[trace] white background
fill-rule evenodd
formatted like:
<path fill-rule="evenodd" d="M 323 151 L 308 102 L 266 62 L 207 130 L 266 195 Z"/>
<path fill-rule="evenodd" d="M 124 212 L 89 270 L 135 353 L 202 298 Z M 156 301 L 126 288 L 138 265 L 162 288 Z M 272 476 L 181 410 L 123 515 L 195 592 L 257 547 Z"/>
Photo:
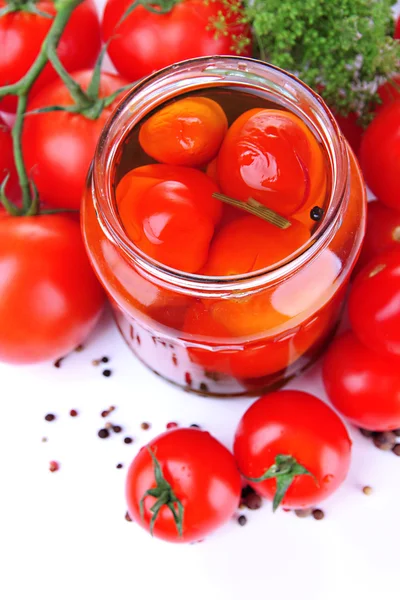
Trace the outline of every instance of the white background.
<path fill-rule="evenodd" d="M 258 511 L 247 511 L 248 523 L 242 529 L 234 520 L 203 543 L 188 546 L 170 545 L 152 539 L 136 525 L 125 521 L 124 481 L 127 465 L 141 446 L 163 430 L 168 421 L 178 421 L 182 426 L 197 422 L 230 447 L 236 425 L 251 400 L 209 400 L 189 395 L 170 386 L 149 372 L 133 358 L 107 314 L 82 353 L 70 355 L 58 370 L 51 365 L 16 368 L 0 365 L 0 598 L 6 600 L 118 599 L 235 600 L 253 596 L 283 600 L 374 600 L 387 594 L 394 598 L 399 596 L 400 484 L 400 459 L 391 454 L 379 451 L 355 430 L 350 429 L 354 442 L 352 467 L 347 481 L 334 497 L 323 505 L 326 520 L 298 519 L 293 514 L 280 511 L 274 515 L 267 503 Z M 103 423 L 99 413 L 111 404 L 118 407 L 109 419 L 124 426 L 125 434 L 135 437 L 135 444 L 125 445 L 122 433 L 101 441 L 96 433 Z M 318 365 L 290 386 L 310 391 L 324 399 Z M 108 379 L 101 376 L 101 367 L 93 367 L 90 361 L 105 354 L 110 356 L 113 376 Z M 59 460 L 61 467 L 55 474 L 48 471 L 49 460 Z M 372 485 L 374 492 L 369 498 L 361 492 L 363 485 Z M 58 419 L 50 424 L 43 419 L 47 412 L 54 412 Z M 149 421 L 153 427 L 146 433 L 139 428 L 142 421 Z M 79 410 L 79 417 L 71 418 L 68 411 L 73 408 Z M 126 468 L 117 471 L 117 462 L 122 462 Z"/>

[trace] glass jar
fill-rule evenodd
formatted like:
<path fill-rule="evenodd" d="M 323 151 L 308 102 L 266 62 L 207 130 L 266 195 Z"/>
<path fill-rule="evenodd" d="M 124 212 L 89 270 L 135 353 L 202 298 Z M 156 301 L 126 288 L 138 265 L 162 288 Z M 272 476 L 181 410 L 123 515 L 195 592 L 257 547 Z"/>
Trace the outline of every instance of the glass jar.
<path fill-rule="evenodd" d="M 169 381 L 196 393 L 218 396 L 254 395 L 280 386 L 314 362 L 335 331 L 350 274 L 358 256 L 365 229 L 366 195 L 358 164 L 342 136 L 334 119 L 321 98 L 296 78 L 279 69 L 255 60 L 230 57 L 209 57 L 184 62 L 163 70 L 138 83 L 119 105 L 102 134 L 88 180 L 83 206 L 82 219 L 85 242 L 92 264 L 110 299 L 118 327 L 132 351 L 145 365 Z M 215 87 L 227 89 L 232 94 L 239 89 L 295 113 L 307 124 L 322 145 L 326 154 L 329 188 L 329 196 L 322 221 L 308 242 L 291 256 L 270 268 L 240 276 L 214 277 L 179 272 L 158 263 L 147 256 L 129 240 L 120 222 L 115 201 L 115 187 L 121 177 L 121 166 L 124 162 L 124 149 L 134 126 L 163 103 L 193 91 L 200 93 Z M 199 313 L 197 326 L 186 334 L 184 325 L 188 310 Z M 201 320 L 204 311 L 211 317 L 215 327 Z"/>

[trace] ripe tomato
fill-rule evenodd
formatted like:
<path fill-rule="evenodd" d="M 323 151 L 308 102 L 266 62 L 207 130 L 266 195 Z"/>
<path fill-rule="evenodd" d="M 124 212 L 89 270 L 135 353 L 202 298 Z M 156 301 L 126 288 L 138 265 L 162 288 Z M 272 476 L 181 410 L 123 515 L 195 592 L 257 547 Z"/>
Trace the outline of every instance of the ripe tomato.
<path fill-rule="evenodd" d="M 152 531 L 154 536 L 172 542 L 188 542 L 199 541 L 230 519 L 239 505 L 241 489 L 241 479 L 232 454 L 207 432 L 191 429 L 175 429 L 162 434 L 141 449 L 129 468 L 126 485 L 126 494 L 129 513 L 134 520 L 145 529 Z M 161 507 L 155 507 L 157 500 L 161 503 Z M 162 502 L 160 492 L 164 492 Z M 140 510 L 143 500 L 143 511 Z"/>
<path fill-rule="evenodd" d="M 122 223 L 130 239 L 144 252 L 159 262 L 172 268 L 187 272 L 196 272 L 203 266 L 207 259 L 210 242 L 214 232 L 214 224 L 219 220 L 222 209 L 221 203 L 211 195 L 219 190 L 215 184 L 206 174 L 192 168 L 155 164 L 136 168 L 127 173 L 118 185 L 117 192 L 117 202 Z"/>
<path fill-rule="evenodd" d="M 389 431 L 400 427 L 400 360 L 396 357 L 382 357 L 362 344 L 356 337 L 353 332 L 347 332 L 334 340 L 324 357 L 323 366 L 323 379 L 326 391 L 330 400 L 336 409 L 353 424 L 359 427 L 373 431 Z"/>
<path fill-rule="evenodd" d="M 251 35 L 249 26 L 240 22 L 242 17 L 240 0 L 214 0 L 207 2 L 200 0 L 185 0 L 174 5 L 169 13 L 159 14 L 148 11 L 145 7 L 140 5 L 117 27 L 118 22 L 131 4 L 131 0 L 107 0 L 102 25 L 104 39 L 107 41 L 114 36 L 108 47 L 108 53 L 117 71 L 130 80 L 139 79 L 155 71 L 180 61 L 201 56 L 238 54 L 244 56 L 251 56 Z M 224 17 L 226 21 L 226 31 L 218 33 L 217 28 Z"/>
<path fill-rule="evenodd" d="M 400 165 L 400 100 L 389 104 L 380 110 L 365 132 L 359 152 L 360 162 L 366 182 L 378 199 L 388 206 L 400 210 L 400 179 L 399 175 Z"/>
<path fill-rule="evenodd" d="M 276 226 L 255 216 L 245 216 L 234 220 L 221 228 L 211 245 L 208 260 L 201 273 L 213 276 L 229 276 L 243 274 L 263 269 L 287 258 L 310 239 L 310 233 L 305 225 L 291 218 L 291 226 L 286 229 L 280 229 Z"/>
<path fill-rule="evenodd" d="M 219 182 L 224 193 L 238 200 L 247 201 L 250 197 L 282 215 L 289 216 L 301 209 L 320 204 L 324 198 L 326 177 L 324 159 L 321 148 L 311 132 L 297 116 L 286 111 L 271 109 L 259 109 L 255 108 L 245 112 L 231 125 L 220 149 L 217 166 Z"/>
<path fill-rule="evenodd" d="M 370 349 L 386 356 L 393 354 L 400 356 L 400 248 L 376 256 L 358 275 L 355 280 L 349 296 L 349 314 L 352 327 L 358 338 Z"/>
<path fill-rule="evenodd" d="M 98 319 L 104 303 L 104 293 L 90 266 L 81 237 L 79 224 L 69 217 L 57 214 L 28 217 L 7 217 L 0 219 L 0 361 L 12 363 L 31 363 L 59 358 L 72 350 L 84 340 L 91 331 Z"/>
<path fill-rule="evenodd" d="M 141 127 L 139 135 L 139 141 L 143 149 L 149 156 L 162 163 L 192 167 L 201 167 L 215 158 L 228 128 L 228 122 L 224 111 L 218 103 L 208 98 L 198 97 L 192 97 L 179 100 L 166 106 L 151 116 Z"/>
<path fill-rule="evenodd" d="M 0 17 L 0 86 L 14 83 L 23 77 L 32 65 L 53 22 L 54 19 L 27 12 L 23 8 Z M 86 0 L 75 8 L 61 38 L 58 48 L 58 55 L 65 68 L 70 72 L 76 70 L 90 68 L 94 65 L 101 47 L 101 34 L 99 21 L 95 4 L 92 0 Z M 32 96 L 49 82 L 57 77 L 56 73 L 49 63 L 44 69 L 32 89 Z M 49 0 L 37 0 L 34 7 L 53 17 L 56 13 L 54 2 Z M 16 97 L 6 97 L 0 104 L 1 110 L 9 112 L 16 111 Z M 0 10 L 7 5 L 6 0 L 0 0 Z"/>
<path fill-rule="evenodd" d="M 0 116 L 0 187 L 8 173 L 10 176 L 5 190 L 7 197 L 11 200 L 17 200 L 19 195 L 19 189 L 18 178 L 13 157 L 13 147 L 10 129 Z"/>
<path fill-rule="evenodd" d="M 92 120 L 82 115 L 65 112 L 55 112 L 35 114 L 26 117 L 22 139 L 23 152 L 26 166 L 36 185 L 42 202 L 51 207 L 79 209 L 88 170 L 94 154 L 98 139 L 106 121 L 117 103 L 118 99 L 111 106 L 103 110 L 99 118 Z M 57 105 L 65 106 L 75 104 L 63 82 L 60 80 L 48 85 L 35 96 L 28 106 L 28 111 L 43 107 Z M 118 76 L 103 72 L 101 76 L 100 98 L 111 94 L 128 82 Z M 73 74 L 74 79 L 86 90 L 92 78 L 92 71 L 83 71 Z"/>
<path fill-rule="evenodd" d="M 390 208 L 378 201 L 373 201 L 368 203 L 367 227 L 361 254 L 357 264 L 357 273 L 371 260 L 380 253 L 394 249 L 400 249 L 400 212 Z"/>
<path fill-rule="evenodd" d="M 391 80 L 387 81 L 378 88 L 378 93 L 383 103 L 379 105 L 376 108 L 377 111 L 381 110 L 383 107 L 395 101 L 400 100 L 400 76 L 394 76 Z"/>
<path fill-rule="evenodd" d="M 240 422 L 235 436 L 234 453 L 240 472 L 250 482 L 252 487 L 261 495 L 274 500 L 274 511 L 281 502 L 284 507 L 298 509 L 312 507 L 333 493 L 345 479 L 349 469 L 351 453 L 351 441 L 343 422 L 332 409 L 313 395 L 299 391 L 286 390 L 266 395 L 255 402 L 246 412 Z"/>
<path fill-rule="evenodd" d="M 394 37 L 396 38 L 394 39 L 400 39 L 400 17 L 398 17 L 396 24 Z"/>

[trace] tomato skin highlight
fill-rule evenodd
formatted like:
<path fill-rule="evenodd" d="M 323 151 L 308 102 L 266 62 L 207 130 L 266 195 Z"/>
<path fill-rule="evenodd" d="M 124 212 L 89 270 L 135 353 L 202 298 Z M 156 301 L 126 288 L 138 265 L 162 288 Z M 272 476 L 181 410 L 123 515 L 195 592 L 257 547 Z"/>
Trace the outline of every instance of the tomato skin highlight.
<path fill-rule="evenodd" d="M 183 535 L 179 536 L 177 528 L 170 509 L 164 505 L 156 519 L 153 532 L 155 537 L 172 542 L 190 542 L 199 541 L 230 519 L 239 505 L 241 490 L 241 479 L 232 454 L 207 432 L 188 428 L 170 430 L 160 435 L 148 444 L 159 462 L 164 476 L 184 506 L 183 527 Z M 144 502 L 144 521 L 140 513 L 140 501 L 148 489 L 156 487 L 152 459 L 147 447 L 143 447 L 130 465 L 126 483 L 126 495 L 129 513 L 135 522 L 148 531 L 151 517 L 150 509 L 157 499 L 148 496 Z"/>
<path fill-rule="evenodd" d="M 14 83 L 23 77 L 32 65 L 53 22 L 53 19 L 27 12 L 22 9 L 0 17 L 0 87 L 6 85 Z M 57 53 L 64 67 L 70 72 L 93 67 L 101 48 L 101 33 L 99 20 L 95 3 L 91 0 L 86 0 L 74 9 L 58 46 Z M 41 89 L 50 82 L 58 77 L 52 66 L 47 64 L 35 83 L 30 94 L 31 99 Z M 53 2 L 48 0 L 40 0 L 34 3 L 37 9 L 53 16 L 57 13 Z M 17 102 L 16 97 L 8 96 L 0 102 L 0 110 L 7 112 L 15 112 Z M 5 0 L 0 0 L 0 10 L 6 6 Z"/>
<path fill-rule="evenodd" d="M 355 280 L 349 296 L 349 315 L 352 327 L 359 340 L 373 351 L 389 357 L 393 354 L 400 357 L 400 248 L 375 256 L 358 275 Z"/>
<path fill-rule="evenodd" d="M 245 478 L 259 478 L 273 465 L 277 455 L 290 455 L 312 473 L 316 479 L 308 475 L 295 476 L 282 501 L 282 507 L 293 509 L 312 507 L 329 496 L 339 487 L 346 477 L 350 466 L 351 450 L 351 441 L 343 422 L 330 407 L 311 394 L 293 390 L 285 390 L 263 396 L 248 409 L 242 418 L 235 434 L 234 453 L 239 470 Z M 272 500 L 276 491 L 276 483 L 273 478 L 259 483 L 248 482 L 260 495 Z"/>
<path fill-rule="evenodd" d="M 108 53 L 117 71 L 130 80 L 135 80 L 149 75 L 153 72 L 183 60 L 203 56 L 235 54 L 234 47 L 235 37 L 239 38 L 244 35 L 251 39 L 250 27 L 239 22 L 240 12 L 229 17 L 223 2 L 218 0 L 206 3 L 201 0 L 187 0 L 178 3 L 166 14 L 155 14 L 149 11 L 143 6 L 138 5 L 119 27 L 116 27 L 121 18 L 130 5 L 132 0 L 108 0 L 105 7 L 102 25 L 103 37 L 105 42 L 115 35 L 108 48 Z M 209 28 L 211 19 L 217 19 L 222 12 L 227 22 L 227 35 L 215 35 L 215 31 Z M 240 51 L 241 56 L 251 56 L 251 42 Z M 232 5 L 237 6 L 236 1 L 232 0 Z"/>
<path fill-rule="evenodd" d="M 33 217 L 4 217 L 0 219 L 0 321 L 2 325 L 0 331 L 0 361 L 17 364 L 33 363 L 48 360 L 54 360 L 71 351 L 81 343 L 91 331 L 99 318 L 104 304 L 104 293 L 91 268 L 84 248 L 79 225 L 73 219 L 60 215 L 44 215 Z"/>
<path fill-rule="evenodd" d="M 359 155 L 361 167 L 367 184 L 378 199 L 389 207 L 400 210 L 400 177 L 398 176 L 400 168 L 400 101 L 394 101 L 381 109 L 365 132 L 361 143 Z"/>
<path fill-rule="evenodd" d="M 84 189 L 87 174 L 101 132 L 108 118 L 119 101 L 118 97 L 115 102 L 103 111 L 98 119 L 92 120 L 80 114 L 73 114 L 63 111 L 28 115 L 25 120 L 22 138 L 23 154 L 27 169 L 31 173 L 40 195 L 41 201 L 50 207 L 58 208 L 79 209 Z M 35 96 L 28 106 L 28 111 L 48 106 L 59 105 L 66 106 L 75 104 L 63 82 L 60 80 L 48 85 Z M 129 82 L 113 74 L 101 72 L 100 97 L 105 97 Z M 91 79 L 93 71 L 81 71 L 71 75 L 86 91 Z"/>
<path fill-rule="evenodd" d="M 400 427 L 400 359 L 396 357 L 382 357 L 365 346 L 359 341 L 354 333 L 349 331 L 335 339 L 326 353 L 323 362 L 323 380 L 327 394 L 334 407 L 355 426 L 373 431 L 389 431 Z"/>

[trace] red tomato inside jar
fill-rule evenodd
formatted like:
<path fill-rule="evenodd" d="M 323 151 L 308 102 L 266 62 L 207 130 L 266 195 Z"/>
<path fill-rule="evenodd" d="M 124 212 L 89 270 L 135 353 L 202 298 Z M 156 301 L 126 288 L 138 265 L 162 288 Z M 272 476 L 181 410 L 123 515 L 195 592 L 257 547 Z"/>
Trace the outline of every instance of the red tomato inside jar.
<path fill-rule="evenodd" d="M 260 393 L 279 386 L 314 362 L 335 330 L 349 276 L 358 257 L 365 229 L 366 195 L 358 164 L 327 108 L 311 90 L 290 75 L 258 61 L 223 57 L 186 61 L 140 82 L 123 101 L 102 134 L 85 194 L 82 221 L 87 249 L 94 267 L 111 300 L 117 323 L 128 345 L 141 361 L 166 379 L 198 393 L 222 396 Z"/>

